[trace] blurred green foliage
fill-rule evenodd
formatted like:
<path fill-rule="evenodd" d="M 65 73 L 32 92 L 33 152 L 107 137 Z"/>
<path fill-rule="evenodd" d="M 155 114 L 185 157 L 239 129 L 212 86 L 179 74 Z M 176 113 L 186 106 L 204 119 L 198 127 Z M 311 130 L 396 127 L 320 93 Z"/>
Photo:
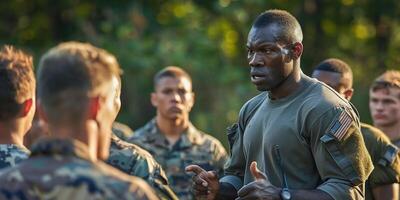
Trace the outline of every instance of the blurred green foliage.
<path fill-rule="evenodd" d="M 82 0 L 13 0 L 0 2 L 0 44 L 12 44 L 24 49 L 34 55 L 36 64 L 41 55 L 49 48 L 62 41 L 75 40 L 89 42 L 106 49 L 116 55 L 124 71 L 123 80 L 123 107 L 117 119 L 137 129 L 156 114 L 149 101 L 149 97 L 152 90 L 152 77 L 160 69 L 169 65 L 181 66 L 192 75 L 196 97 L 196 103 L 191 115 L 192 121 L 196 126 L 220 139 L 226 145 L 225 128 L 236 120 L 240 106 L 257 92 L 249 80 L 245 46 L 248 31 L 254 18 L 264 10 L 273 8 L 286 9 L 298 18 L 303 28 L 305 49 L 302 58 L 302 67 L 305 74 L 310 74 L 313 66 L 328 57 L 338 57 L 348 62 L 354 69 L 356 94 L 353 101 L 360 111 L 363 121 L 370 122 L 368 107 L 368 84 L 380 73 L 387 69 L 400 69 L 400 63 L 400 3 L 395 0 L 347 0 L 333 1 L 311 0 L 249 0 L 245 1 L 233 0 L 217 0 L 213 1 L 197 0 L 133 0 L 100 0 L 96 1 Z"/>

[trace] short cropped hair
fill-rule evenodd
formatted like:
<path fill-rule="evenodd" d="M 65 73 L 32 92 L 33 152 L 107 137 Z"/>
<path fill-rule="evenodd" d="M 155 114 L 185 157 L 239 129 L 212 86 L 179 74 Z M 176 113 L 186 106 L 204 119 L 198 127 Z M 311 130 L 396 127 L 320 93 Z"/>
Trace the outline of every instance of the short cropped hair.
<path fill-rule="evenodd" d="M 111 54 L 104 50 L 87 43 L 71 42 L 65 42 L 49 50 L 40 60 L 38 74 L 38 98 L 48 118 L 49 123 L 75 123 L 82 119 L 82 111 L 86 108 L 89 98 L 93 96 L 105 96 L 101 90 L 105 84 L 111 81 L 113 76 L 119 77 L 121 73 L 119 65 L 115 57 Z"/>
<path fill-rule="evenodd" d="M 343 85 L 347 88 L 352 88 L 353 82 L 353 74 L 351 69 L 349 65 L 345 62 L 339 59 L 335 58 L 330 58 L 328 59 L 327 59 L 318 64 L 314 69 L 314 71 L 318 70 L 320 71 L 324 71 L 338 73 L 341 75 L 342 82 L 346 83 L 346 85 Z"/>
<path fill-rule="evenodd" d="M 400 71 L 396 70 L 388 70 L 375 79 L 370 88 L 373 92 L 374 91 L 382 89 L 389 91 L 389 88 L 395 88 L 400 89 Z"/>
<path fill-rule="evenodd" d="M 266 11 L 262 13 L 257 17 L 253 23 L 252 27 L 257 28 L 263 28 L 274 24 L 278 25 L 281 29 L 280 35 L 278 36 L 277 41 L 278 42 L 292 43 L 297 42 L 302 42 L 303 36 L 301 27 L 299 23 L 295 17 L 288 12 L 283 10 L 272 9 Z"/>
<path fill-rule="evenodd" d="M 33 60 L 31 56 L 21 51 L 16 49 L 12 46 L 4 45 L 0 52 L 0 121 L 5 121 L 10 120 L 16 117 L 20 111 L 22 103 L 26 100 L 33 97 L 35 93 L 35 79 L 33 69 Z"/>
<path fill-rule="evenodd" d="M 186 78 L 192 83 L 192 80 L 189 74 L 181 68 L 176 66 L 168 66 L 158 72 L 154 77 L 154 87 L 156 87 L 161 79 L 166 77 L 179 78 L 183 77 Z"/>

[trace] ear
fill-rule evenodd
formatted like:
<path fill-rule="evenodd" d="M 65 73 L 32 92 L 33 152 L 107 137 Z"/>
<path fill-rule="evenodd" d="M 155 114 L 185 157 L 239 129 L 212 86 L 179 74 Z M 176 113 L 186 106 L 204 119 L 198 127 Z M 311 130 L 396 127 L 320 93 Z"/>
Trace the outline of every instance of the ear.
<path fill-rule="evenodd" d="M 289 55 L 290 55 L 293 60 L 295 60 L 299 58 L 300 58 L 300 55 L 301 57 L 303 51 L 303 47 L 302 43 L 298 42 L 297 42 L 293 44 Z"/>
<path fill-rule="evenodd" d="M 89 104 L 89 119 L 91 119 L 96 120 L 97 118 L 98 113 L 100 109 L 100 97 L 92 97 L 91 99 L 90 97 Z"/>
<path fill-rule="evenodd" d="M 190 108 L 192 108 L 194 104 L 195 100 L 195 93 L 193 92 L 192 91 L 191 96 Z"/>
<path fill-rule="evenodd" d="M 26 100 L 22 103 L 22 105 L 20 115 L 22 117 L 23 117 L 27 116 L 31 109 L 33 109 L 33 99 L 31 98 Z"/>
<path fill-rule="evenodd" d="M 345 97 L 349 102 L 352 97 L 354 90 L 355 89 L 351 88 L 346 90 L 345 90 L 343 94 L 344 94 Z"/>
<path fill-rule="evenodd" d="M 151 104 L 155 107 L 159 106 L 158 105 L 158 100 L 157 96 L 155 92 L 152 92 L 151 95 L 150 100 L 151 98 Z"/>

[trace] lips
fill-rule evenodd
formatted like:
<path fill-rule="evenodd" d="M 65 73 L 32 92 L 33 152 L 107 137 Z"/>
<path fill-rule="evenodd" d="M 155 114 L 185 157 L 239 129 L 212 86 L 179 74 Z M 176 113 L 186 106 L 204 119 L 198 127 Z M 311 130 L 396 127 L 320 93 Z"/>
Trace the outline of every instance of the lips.
<path fill-rule="evenodd" d="M 387 117 L 385 115 L 381 114 L 376 114 L 372 117 L 375 119 L 384 119 Z"/>

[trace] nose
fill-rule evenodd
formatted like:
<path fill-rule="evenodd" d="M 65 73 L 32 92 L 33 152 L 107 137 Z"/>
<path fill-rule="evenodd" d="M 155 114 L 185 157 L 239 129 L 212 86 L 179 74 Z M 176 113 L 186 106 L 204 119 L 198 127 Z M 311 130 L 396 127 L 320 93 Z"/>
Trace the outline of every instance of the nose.
<path fill-rule="evenodd" d="M 252 67 L 259 67 L 264 65 L 262 58 L 259 54 L 260 53 L 255 52 L 252 56 L 249 56 L 249 65 Z"/>
<path fill-rule="evenodd" d="M 182 101 L 182 97 L 180 96 L 178 92 L 173 92 L 172 95 L 172 101 L 175 102 L 181 102 Z"/>

